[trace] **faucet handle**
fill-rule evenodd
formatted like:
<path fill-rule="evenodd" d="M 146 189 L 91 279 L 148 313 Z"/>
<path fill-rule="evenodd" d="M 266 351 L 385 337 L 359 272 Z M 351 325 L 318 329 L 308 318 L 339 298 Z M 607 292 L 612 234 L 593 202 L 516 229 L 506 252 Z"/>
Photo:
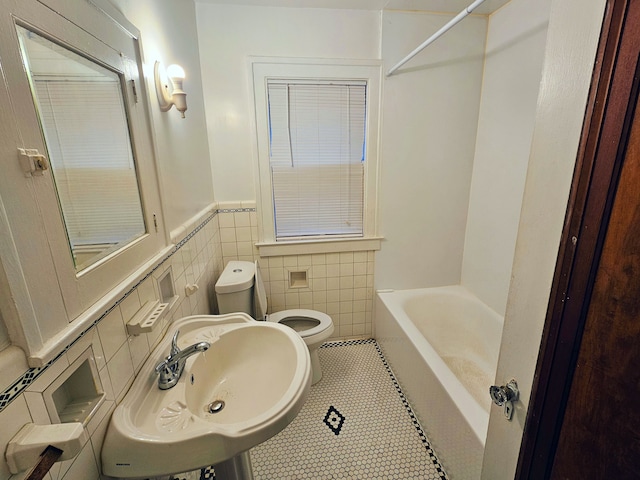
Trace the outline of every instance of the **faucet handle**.
<path fill-rule="evenodd" d="M 180 332 L 178 329 L 174 334 L 172 340 L 171 350 L 170 353 L 171 355 L 175 355 L 180 352 L 180 348 L 177 345 L 177 340 Z"/>
<path fill-rule="evenodd" d="M 164 359 L 155 366 L 154 370 L 156 374 L 159 374 L 167 369 L 168 369 L 168 363 L 166 359 Z"/>
<path fill-rule="evenodd" d="M 177 330 L 173 336 L 170 350 L 170 354 L 156 365 L 154 369 L 157 374 L 161 373 L 163 371 L 169 367 L 169 361 L 181 351 L 177 345 L 178 334 L 179 336 L 179 330 Z"/>

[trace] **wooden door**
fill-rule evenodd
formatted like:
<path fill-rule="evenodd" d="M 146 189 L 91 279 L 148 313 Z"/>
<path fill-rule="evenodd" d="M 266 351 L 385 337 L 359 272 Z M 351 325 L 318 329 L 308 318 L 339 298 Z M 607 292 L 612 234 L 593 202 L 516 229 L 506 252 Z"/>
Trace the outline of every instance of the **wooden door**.
<path fill-rule="evenodd" d="M 615 478 L 619 480 L 640 478 L 640 109 L 637 101 L 620 177 L 589 306 L 572 384 L 561 430 L 551 477 L 557 479 Z"/>
<path fill-rule="evenodd" d="M 638 107 L 640 86 L 640 0 L 608 0 L 578 157 L 556 269 L 516 475 L 516 479 L 640 479 L 640 111 Z"/>

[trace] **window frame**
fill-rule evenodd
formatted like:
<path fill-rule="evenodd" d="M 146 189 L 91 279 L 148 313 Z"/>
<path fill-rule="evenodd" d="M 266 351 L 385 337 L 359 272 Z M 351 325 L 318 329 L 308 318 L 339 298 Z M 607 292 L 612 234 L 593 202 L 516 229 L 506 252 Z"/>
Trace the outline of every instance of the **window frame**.
<path fill-rule="evenodd" d="M 381 238 L 377 234 L 377 195 L 379 160 L 379 134 L 382 73 L 381 62 L 376 60 L 304 59 L 260 57 L 251 57 L 250 63 L 253 85 L 256 142 L 255 146 L 256 172 L 256 182 L 259 241 L 257 245 L 261 256 L 312 253 L 325 253 L 345 251 L 379 250 Z M 363 233 L 362 237 L 337 236 L 329 238 L 325 236 L 291 240 L 276 240 L 272 183 L 270 168 L 267 82 L 274 79 L 290 81 L 357 82 L 366 82 L 367 88 L 366 124 L 365 143 Z"/>

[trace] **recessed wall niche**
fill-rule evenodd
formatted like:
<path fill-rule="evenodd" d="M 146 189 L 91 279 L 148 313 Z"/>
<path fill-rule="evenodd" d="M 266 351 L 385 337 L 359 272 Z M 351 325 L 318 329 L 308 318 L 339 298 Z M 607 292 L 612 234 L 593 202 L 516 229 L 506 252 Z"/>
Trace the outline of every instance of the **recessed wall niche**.
<path fill-rule="evenodd" d="M 44 401 L 52 423 L 60 423 L 79 422 L 86 425 L 105 399 L 105 394 L 99 376 L 91 347 L 89 347 L 43 392 Z"/>
<path fill-rule="evenodd" d="M 288 271 L 289 277 L 289 288 L 308 288 L 309 286 L 308 278 L 307 274 L 307 270 L 301 270 L 297 271 Z"/>
<path fill-rule="evenodd" d="M 157 281 L 160 294 L 160 302 L 169 304 L 170 309 L 178 298 L 178 294 L 177 296 L 174 289 L 173 277 L 173 273 L 170 265 L 162 274 Z"/>

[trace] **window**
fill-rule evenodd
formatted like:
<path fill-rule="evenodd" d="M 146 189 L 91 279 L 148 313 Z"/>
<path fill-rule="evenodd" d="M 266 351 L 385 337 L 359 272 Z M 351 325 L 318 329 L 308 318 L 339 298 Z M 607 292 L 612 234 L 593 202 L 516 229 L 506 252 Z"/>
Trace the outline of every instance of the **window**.
<path fill-rule="evenodd" d="M 323 235 L 363 235 L 363 206 L 364 184 L 366 93 L 366 83 L 320 84 L 292 83 L 273 80 L 268 82 L 268 101 L 270 144 L 269 152 L 274 208 L 276 240 Z"/>
<path fill-rule="evenodd" d="M 380 69 L 378 65 L 348 65 L 341 63 L 274 63 L 255 61 L 253 65 L 259 160 L 259 206 L 261 239 L 259 247 L 297 243 L 325 243 L 331 241 L 350 241 L 375 238 L 375 191 L 377 167 L 377 125 Z"/>

